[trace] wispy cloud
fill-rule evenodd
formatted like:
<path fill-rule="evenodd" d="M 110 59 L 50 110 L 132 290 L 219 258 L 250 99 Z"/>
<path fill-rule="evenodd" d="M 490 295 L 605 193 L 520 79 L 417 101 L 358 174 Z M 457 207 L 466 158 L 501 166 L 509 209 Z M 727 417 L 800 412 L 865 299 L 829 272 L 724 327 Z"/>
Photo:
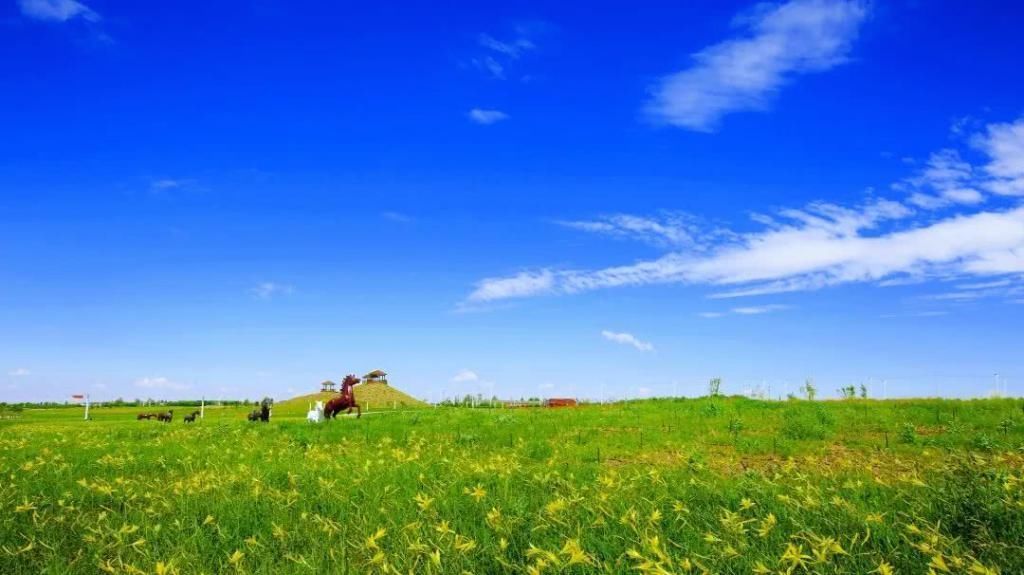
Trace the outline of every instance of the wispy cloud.
<path fill-rule="evenodd" d="M 642 352 L 647 352 L 654 351 L 654 347 L 651 343 L 643 341 L 637 338 L 632 334 L 624 332 L 613 332 L 608 330 L 604 330 L 600 333 L 606 340 L 625 345 L 629 345 Z"/>
<path fill-rule="evenodd" d="M 466 301 L 476 303 L 549 294 L 570 294 L 615 287 L 673 283 L 706 285 L 717 289 L 710 297 L 740 297 L 819 289 L 847 283 L 903 283 L 914 280 L 982 278 L 986 281 L 1008 280 L 1019 286 L 1024 268 L 1024 205 L 989 195 L 983 211 L 974 203 L 956 203 L 956 211 L 937 218 L 934 212 L 922 213 L 917 205 L 872 197 L 859 205 L 845 206 L 820 201 L 757 218 L 760 230 L 742 232 L 718 232 L 709 245 L 687 246 L 683 235 L 667 235 L 662 228 L 649 225 L 625 227 L 617 220 L 600 219 L 569 223 L 570 227 L 595 232 L 662 239 L 670 236 L 684 243 L 681 247 L 666 245 L 669 251 L 658 258 L 597 269 L 554 269 L 526 270 L 507 277 L 486 278 L 478 282 Z M 1018 166 L 1024 171 L 1024 128 L 1024 120 L 984 131 L 978 146 L 989 153 L 980 170 L 1001 178 L 1001 190 L 1014 187 Z M 1015 292 L 1007 286 L 992 290 L 955 298 L 1012 296 Z M 953 172 L 978 173 L 977 165 L 956 166 Z M 935 173 L 926 176 L 932 180 L 956 179 L 961 176 Z M 1010 141 L 1009 133 L 1021 141 Z M 993 133 L 999 142 L 992 145 Z M 684 228 L 691 237 L 696 233 Z"/>
<path fill-rule="evenodd" d="M 534 50 L 536 46 L 530 37 L 528 28 L 521 26 L 517 28 L 515 37 L 505 40 L 500 40 L 489 34 L 484 33 L 479 35 L 477 39 L 477 44 L 483 51 L 480 55 L 471 60 L 473 66 L 482 71 L 492 78 L 502 80 L 506 78 L 506 67 L 517 60 L 526 52 Z"/>
<path fill-rule="evenodd" d="M 908 203 L 924 209 L 937 209 L 956 204 L 976 204 L 984 201 L 984 195 L 973 187 L 973 168 L 968 162 L 964 161 L 956 150 L 945 149 L 931 155 L 922 170 L 916 175 L 893 185 L 893 189 L 910 192 Z"/>
<path fill-rule="evenodd" d="M 394 211 L 385 211 L 381 213 L 381 217 L 382 217 L 393 222 L 402 223 L 409 223 L 414 221 L 413 217 L 403 213 Z"/>
<path fill-rule="evenodd" d="M 150 191 L 157 193 L 164 192 L 180 188 L 186 185 L 189 181 L 169 178 L 160 178 L 150 182 Z"/>
<path fill-rule="evenodd" d="M 31 375 L 31 371 L 26 368 L 21 367 L 12 370 L 8 372 L 8 375 L 12 377 L 22 377 L 26 376 Z"/>
<path fill-rule="evenodd" d="M 189 389 L 191 385 L 173 381 L 165 377 L 143 377 L 135 381 L 134 384 L 137 387 L 149 389 L 168 390 L 182 390 Z"/>
<path fill-rule="evenodd" d="M 656 121 L 698 131 L 713 131 L 723 116 L 736 111 L 764 109 L 780 88 L 798 75 L 824 71 L 846 62 L 852 45 L 867 14 L 866 3 L 854 0 L 793 0 L 780 5 L 759 4 L 754 11 L 739 15 L 733 24 L 741 30 L 738 36 L 708 47 L 692 55 L 693 65 L 689 68 L 662 78 L 653 89 L 647 111 Z"/>
<path fill-rule="evenodd" d="M 262 282 L 250 290 L 257 299 L 268 300 L 281 295 L 289 295 L 294 291 L 292 286 L 273 282 Z"/>
<path fill-rule="evenodd" d="M 985 132 L 977 135 L 973 139 L 974 145 L 989 157 L 990 161 L 983 167 L 989 179 L 982 184 L 987 190 L 999 195 L 1024 196 L 1024 117 L 1012 123 L 1000 123 L 987 126 Z"/>
<path fill-rule="evenodd" d="M 564 272 L 555 273 L 550 270 L 540 270 L 535 272 L 524 271 L 509 277 L 485 279 L 478 283 L 474 291 L 469 297 L 470 302 L 486 302 L 512 298 L 533 296 L 555 291 L 556 286 L 561 290 L 561 278 L 564 277 Z M 556 277 L 560 279 L 556 285 Z"/>
<path fill-rule="evenodd" d="M 27 17 L 43 21 L 64 22 L 78 18 L 91 22 L 96 22 L 100 21 L 100 15 L 85 5 L 75 0 L 18 0 L 21 13 Z"/>
<path fill-rule="evenodd" d="M 478 374 L 471 370 L 467 369 L 462 369 L 451 378 L 451 382 L 456 383 L 474 382 L 479 380 Z"/>
<path fill-rule="evenodd" d="M 759 315 L 787 309 L 788 306 L 779 304 L 768 304 L 770 305 L 750 306 L 732 308 L 731 312 L 735 314 L 746 315 Z"/>
<path fill-rule="evenodd" d="M 490 125 L 508 119 L 508 115 L 500 110 L 473 108 L 467 113 L 467 117 L 472 121 L 481 125 Z"/>
<path fill-rule="evenodd" d="M 702 230 L 696 219 L 689 215 L 676 212 L 667 212 L 656 216 L 640 216 L 625 214 L 618 214 L 603 216 L 590 220 L 562 220 L 555 222 L 563 226 L 583 231 L 619 238 L 635 240 L 661 247 L 700 246 L 707 238 L 697 238 L 709 230 Z"/>
<path fill-rule="evenodd" d="M 886 319 L 909 318 L 916 318 L 939 317 L 947 315 L 950 312 L 943 310 L 926 310 L 924 311 L 894 314 L 884 314 L 879 317 Z"/>
<path fill-rule="evenodd" d="M 701 317 L 708 318 L 719 318 L 730 314 L 741 315 L 760 315 L 788 309 L 791 306 L 780 304 L 766 304 L 766 305 L 734 307 L 727 311 L 702 312 L 697 314 Z"/>

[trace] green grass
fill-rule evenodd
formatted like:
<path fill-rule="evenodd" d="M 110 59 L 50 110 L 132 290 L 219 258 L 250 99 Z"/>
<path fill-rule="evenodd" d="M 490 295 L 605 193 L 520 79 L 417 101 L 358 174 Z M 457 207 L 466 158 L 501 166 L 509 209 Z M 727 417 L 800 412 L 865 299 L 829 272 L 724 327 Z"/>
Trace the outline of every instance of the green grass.
<path fill-rule="evenodd" d="M 761 402 L 736 398 L 657 400 L 570 409 L 425 409 L 379 413 L 312 426 L 290 411 L 277 412 L 270 425 L 244 422 L 246 408 L 208 408 L 206 420 L 194 425 L 134 421 L 135 409 L 95 409 L 93 421 L 84 422 L 78 409 L 25 410 L 18 419 L 0 419 L 0 573 L 493 573 L 886 573 L 1024 573 L 1024 406 L 1017 400 Z"/>

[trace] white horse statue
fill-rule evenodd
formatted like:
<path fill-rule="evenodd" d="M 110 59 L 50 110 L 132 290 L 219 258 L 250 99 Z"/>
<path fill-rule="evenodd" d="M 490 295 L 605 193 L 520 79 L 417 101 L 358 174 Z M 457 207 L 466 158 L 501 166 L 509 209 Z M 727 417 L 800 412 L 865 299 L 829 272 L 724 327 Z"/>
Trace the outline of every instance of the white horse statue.
<path fill-rule="evenodd" d="M 314 423 L 320 423 L 323 419 L 324 405 L 322 401 L 317 401 L 313 407 L 308 411 L 307 416 L 307 421 Z"/>

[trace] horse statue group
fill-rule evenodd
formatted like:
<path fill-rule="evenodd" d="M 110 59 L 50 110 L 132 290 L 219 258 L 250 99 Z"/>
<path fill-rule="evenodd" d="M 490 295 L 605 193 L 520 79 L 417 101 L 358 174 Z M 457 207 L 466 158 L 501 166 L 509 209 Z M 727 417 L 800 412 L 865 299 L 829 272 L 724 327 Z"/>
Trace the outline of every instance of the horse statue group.
<path fill-rule="evenodd" d="M 357 412 L 357 418 L 361 417 L 361 406 L 357 403 L 353 389 L 355 385 L 359 383 L 360 379 L 355 376 L 350 374 L 343 379 L 339 395 L 328 400 L 325 405 L 322 401 L 317 401 L 307 414 L 307 421 L 314 423 L 318 423 L 326 419 L 334 419 L 342 411 L 346 411 L 349 415 L 354 408 Z"/>
<path fill-rule="evenodd" d="M 173 409 L 166 412 L 148 412 L 140 413 L 136 416 L 138 421 L 155 419 L 158 421 L 166 423 L 171 423 L 173 419 Z M 184 423 L 194 423 L 197 416 L 199 416 L 201 412 L 197 410 L 183 417 Z"/>
<path fill-rule="evenodd" d="M 173 409 L 166 412 L 159 412 L 139 413 L 137 416 L 137 420 L 149 420 L 156 419 L 161 422 L 167 423 L 171 423 L 173 418 Z"/>
<path fill-rule="evenodd" d="M 352 413 L 353 409 L 357 411 L 356 418 L 361 417 L 361 406 L 357 403 L 353 387 L 362 381 L 352 374 L 345 376 L 341 384 L 341 389 L 338 395 L 329 399 L 326 403 L 318 401 L 312 406 L 307 414 L 307 421 L 315 423 L 336 418 L 338 414 L 344 411 L 348 414 Z M 272 414 L 273 399 L 266 396 L 246 418 L 251 422 L 269 422 Z M 136 419 L 141 420 L 157 419 L 162 422 L 170 423 L 173 418 L 173 410 L 160 413 L 139 413 Z M 195 411 L 184 417 L 184 423 L 194 423 L 200 412 Z"/>

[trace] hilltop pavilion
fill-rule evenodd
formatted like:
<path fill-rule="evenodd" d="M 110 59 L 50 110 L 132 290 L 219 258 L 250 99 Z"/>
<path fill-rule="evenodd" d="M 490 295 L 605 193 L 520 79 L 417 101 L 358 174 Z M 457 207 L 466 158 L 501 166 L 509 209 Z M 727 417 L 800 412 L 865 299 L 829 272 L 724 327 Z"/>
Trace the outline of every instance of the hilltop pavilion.
<path fill-rule="evenodd" d="M 363 376 L 363 383 L 381 383 L 386 385 L 388 384 L 387 377 L 387 373 L 380 369 L 376 369 L 368 373 Z"/>

